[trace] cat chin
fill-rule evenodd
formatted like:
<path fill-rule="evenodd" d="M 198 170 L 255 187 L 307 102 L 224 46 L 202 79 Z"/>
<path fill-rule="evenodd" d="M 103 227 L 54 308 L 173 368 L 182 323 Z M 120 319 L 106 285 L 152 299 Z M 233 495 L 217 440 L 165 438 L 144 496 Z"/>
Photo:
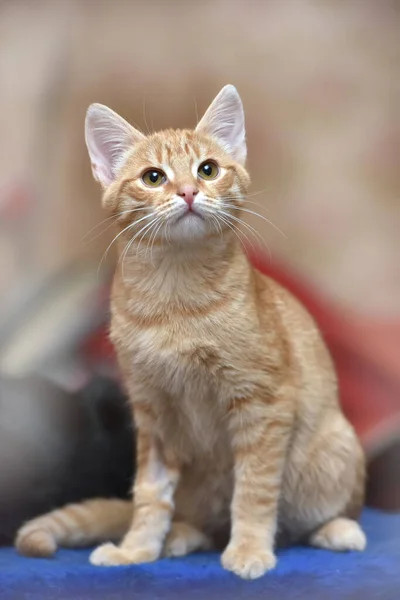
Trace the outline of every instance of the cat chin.
<path fill-rule="evenodd" d="M 208 231 L 209 227 L 206 221 L 199 215 L 192 213 L 187 213 L 169 227 L 169 239 L 178 241 L 183 240 L 198 239 L 203 237 Z"/>

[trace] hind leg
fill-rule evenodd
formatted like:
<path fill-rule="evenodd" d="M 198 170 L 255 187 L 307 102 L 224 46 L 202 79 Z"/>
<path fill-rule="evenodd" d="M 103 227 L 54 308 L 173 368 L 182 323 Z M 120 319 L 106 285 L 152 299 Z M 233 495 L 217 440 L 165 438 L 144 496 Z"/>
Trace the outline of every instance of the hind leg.
<path fill-rule="evenodd" d="M 336 551 L 363 550 L 366 545 L 366 538 L 361 528 L 356 521 L 363 503 L 365 471 L 364 456 L 357 438 L 351 426 L 341 414 L 329 414 L 319 428 L 318 434 L 305 453 L 303 448 L 300 454 L 293 453 L 285 479 L 282 510 L 282 529 L 288 532 L 292 541 L 299 540 L 308 541 L 311 545 Z"/>
<path fill-rule="evenodd" d="M 313 546 L 330 550 L 342 552 L 353 550 L 356 551 L 363 551 L 366 546 L 366 537 L 359 524 L 355 521 L 345 518 L 339 517 L 325 524 L 314 532 L 309 539 L 309 543 Z"/>
<path fill-rule="evenodd" d="M 180 557 L 198 551 L 211 549 L 212 545 L 211 540 L 202 532 L 187 522 L 181 521 L 172 522 L 171 530 L 166 539 L 164 546 L 163 555 L 171 557 Z"/>

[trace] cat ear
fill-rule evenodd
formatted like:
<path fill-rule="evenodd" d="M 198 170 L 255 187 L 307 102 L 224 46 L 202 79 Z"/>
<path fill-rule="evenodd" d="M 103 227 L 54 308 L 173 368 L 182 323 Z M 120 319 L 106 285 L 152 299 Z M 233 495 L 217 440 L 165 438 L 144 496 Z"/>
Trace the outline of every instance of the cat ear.
<path fill-rule="evenodd" d="M 105 188 L 113 182 L 119 169 L 122 165 L 127 151 L 131 149 L 137 143 L 145 138 L 143 134 L 134 128 L 126 121 L 116 113 L 106 106 L 97 103 L 89 106 L 86 116 L 85 125 L 85 139 L 91 161 L 93 176 Z"/>
<path fill-rule="evenodd" d="M 236 89 L 233 85 L 226 85 L 220 92 L 214 100 L 200 121 L 197 126 L 196 131 L 202 132 L 217 139 L 224 149 L 236 159 L 239 163 L 244 164 L 247 155 L 245 136 L 245 127 L 243 106 L 239 95 Z"/>

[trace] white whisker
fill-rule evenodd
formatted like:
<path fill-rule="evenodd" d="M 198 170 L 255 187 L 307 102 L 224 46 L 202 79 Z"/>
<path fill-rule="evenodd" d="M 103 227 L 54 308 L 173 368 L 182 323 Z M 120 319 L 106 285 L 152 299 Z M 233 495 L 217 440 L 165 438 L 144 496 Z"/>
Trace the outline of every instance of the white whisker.
<path fill-rule="evenodd" d="M 116 235 L 111 242 L 103 255 L 98 268 L 98 274 L 99 272 L 101 267 L 103 263 L 103 262 L 107 256 L 110 249 L 116 240 L 122 235 L 129 230 L 133 228 L 139 223 L 145 219 L 152 217 L 151 213 L 147 215 L 146 215 L 138 220 L 132 223 L 131 223 Z"/>
<path fill-rule="evenodd" d="M 158 233 L 163 225 L 163 220 L 164 219 L 160 218 L 160 222 L 158 226 L 155 231 L 153 238 L 152 237 L 152 242 L 150 250 L 150 259 L 152 264 L 154 264 L 153 261 L 153 249 L 156 238 L 158 234 Z"/>
<path fill-rule="evenodd" d="M 167 221 L 165 230 L 164 231 L 165 236 L 168 244 L 169 245 L 171 244 L 170 233 L 170 225 L 171 225 L 170 221 Z"/>
<path fill-rule="evenodd" d="M 265 246 L 268 252 L 270 260 L 272 260 L 272 256 L 271 251 L 268 245 L 264 239 L 258 231 L 250 225 L 241 219 L 229 214 L 224 211 L 220 211 L 229 219 L 232 219 L 236 222 L 248 229 L 251 235 L 255 235 L 256 239 L 260 240 L 262 246 Z M 245 236 L 249 242 L 252 248 L 254 253 L 254 247 L 251 243 L 249 239 Z M 244 232 L 241 233 L 245 235 Z"/>
<path fill-rule="evenodd" d="M 259 203 L 248 199 L 241 196 L 224 196 L 221 198 L 223 201 L 227 200 L 244 202 L 246 204 L 251 204 L 259 208 L 268 212 L 269 212 L 269 209 L 262 204 Z M 236 208 L 242 208 L 242 204 L 241 206 Z M 232 206 L 231 204 L 228 206 Z"/>
<path fill-rule="evenodd" d="M 211 214 L 209 214 L 210 218 L 216 223 L 217 229 L 221 235 L 223 235 L 223 231 L 219 222 L 216 216 Z"/>
<path fill-rule="evenodd" d="M 100 261 L 97 274 L 99 274 L 100 270 L 102 266 L 103 262 L 106 258 L 110 249 L 115 241 L 125 232 L 127 231 L 135 225 L 136 224 L 132 223 L 126 227 L 114 237 L 104 253 Z"/>
<path fill-rule="evenodd" d="M 158 215 L 155 222 L 154 227 L 151 228 L 151 232 L 147 230 L 147 234 L 150 234 L 149 237 L 145 252 L 145 257 L 144 255 L 145 262 L 147 258 L 147 254 L 151 244 L 152 244 L 153 236 L 156 232 L 159 224 L 162 220 L 160 216 Z"/>
<path fill-rule="evenodd" d="M 245 227 L 254 235 L 260 240 L 263 245 L 265 242 L 264 238 L 261 235 L 255 228 L 241 219 L 224 211 L 220 211 L 227 217 L 228 217 L 241 225 Z"/>
<path fill-rule="evenodd" d="M 154 217 L 152 221 L 150 223 L 146 223 L 132 238 L 127 244 L 125 248 L 120 257 L 118 263 L 122 258 L 122 275 L 125 282 L 124 271 L 124 262 L 129 251 L 132 245 L 140 234 L 143 232 L 143 234 L 139 242 L 138 249 L 142 239 L 146 232 L 147 231 L 151 230 L 153 225 L 157 220 L 159 218 L 152 215 L 150 215 Z"/>
<path fill-rule="evenodd" d="M 241 199 L 243 200 L 249 198 L 253 198 L 265 192 L 266 190 L 266 188 L 255 192 L 254 192 L 243 194 L 238 193 L 236 194 L 231 194 L 230 198 L 231 197 L 237 199 Z"/>
<path fill-rule="evenodd" d="M 238 207 L 230 205 L 225 204 L 224 207 L 227 208 L 231 209 L 238 210 L 251 214 L 260 218 L 264 220 L 268 223 L 286 239 L 287 239 L 287 237 L 283 231 L 276 225 L 270 220 L 264 216 L 256 212 L 242 207 Z"/>
<path fill-rule="evenodd" d="M 222 235 L 223 235 L 223 231 L 219 222 L 216 215 L 211 211 L 207 210 L 207 215 L 215 224 L 216 222 L 216 230 Z M 205 206 L 206 210 L 208 208 L 206 204 Z"/>
<path fill-rule="evenodd" d="M 123 211 L 111 216 L 103 220 L 92 228 L 83 236 L 82 241 L 84 241 L 90 234 L 96 230 L 102 225 L 108 221 L 113 220 L 113 222 L 109 225 L 102 231 L 92 238 L 87 240 L 87 244 L 93 242 L 98 236 L 103 234 L 114 225 L 118 218 L 125 214 L 129 214 L 140 211 L 145 209 L 142 207 Z"/>
<path fill-rule="evenodd" d="M 223 218 L 219 212 L 218 217 L 218 218 L 234 232 L 236 236 L 239 240 L 242 246 L 243 242 L 239 234 L 243 235 L 248 244 L 250 245 L 254 253 L 255 251 L 254 247 L 251 241 L 244 232 L 239 229 L 236 225 L 229 220 L 224 217 Z"/>

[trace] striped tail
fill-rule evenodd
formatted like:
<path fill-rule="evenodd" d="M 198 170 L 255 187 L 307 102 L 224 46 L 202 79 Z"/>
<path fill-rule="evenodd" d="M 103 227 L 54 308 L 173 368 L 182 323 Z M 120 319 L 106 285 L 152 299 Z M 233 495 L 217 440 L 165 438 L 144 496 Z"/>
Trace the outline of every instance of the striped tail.
<path fill-rule="evenodd" d="M 15 545 L 18 551 L 25 556 L 38 557 L 49 557 L 55 554 L 58 547 L 79 547 L 90 546 L 105 541 L 119 541 L 128 530 L 132 516 L 132 502 L 114 499 L 94 499 L 77 504 L 71 504 L 29 521 L 21 527 L 16 536 Z"/>

